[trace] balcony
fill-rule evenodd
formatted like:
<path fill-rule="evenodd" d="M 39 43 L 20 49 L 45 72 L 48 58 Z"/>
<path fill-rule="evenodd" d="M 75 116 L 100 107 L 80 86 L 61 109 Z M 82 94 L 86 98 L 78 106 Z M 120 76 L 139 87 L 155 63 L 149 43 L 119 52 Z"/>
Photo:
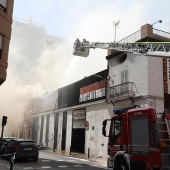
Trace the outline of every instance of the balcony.
<path fill-rule="evenodd" d="M 112 101 L 116 101 L 120 100 L 129 99 L 130 97 L 134 97 L 140 95 L 135 85 L 135 83 L 131 82 L 128 82 L 121 84 L 111 87 L 110 88 L 110 94 L 109 96 Z"/>

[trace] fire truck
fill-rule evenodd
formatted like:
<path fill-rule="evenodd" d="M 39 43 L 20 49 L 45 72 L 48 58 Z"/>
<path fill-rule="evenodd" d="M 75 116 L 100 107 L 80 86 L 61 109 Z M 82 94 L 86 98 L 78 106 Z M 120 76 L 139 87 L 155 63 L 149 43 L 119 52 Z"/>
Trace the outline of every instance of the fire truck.
<path fill-rule="evenodd" d="M 115 110 L 115 115 L 111 119 L 107 119 L 103 121 L 103 127 L 102 132 L 105 137 L 108 137 L 108 153 L 109 157 L 107 162 L 107 167 L 116 170 L 166 170 L 170 170 L 170 128 L 170 110 L 157 114 L 153 108 L 133 108 L 125 112 L 123 109 Z M 107 128 L 108 122 L 109 124 L 109 128 Z M 107 134 L 106 132 L 110 132 Z"/>
<path fill-rule="evenodd" d="M 107 119 L 103 121 L 103 125 L 102 132 L 105 137 L 108 137 L 108 155 L 107 168 L 114 170 L 170 170 L 170 109 L 166 110 L 162 113 L 157 114 L 153 108 L 133 108 L 125 112 L 124 109 L 114 110 L 115 115 L 111 119 Z M 73 48 L 73 54 L 78 56 L 87 57 L 91 48 L 97 48 L 118 51 L 129 53 L 143 54 L 143 55 L 155 57 L 161 57 L 170 58 L 170 42 L 147 42 L 123 43 L 105 43 L 97 42 L 91 43 L 85 39 L 81 43 L 79 39 L 76 39 Z"/>

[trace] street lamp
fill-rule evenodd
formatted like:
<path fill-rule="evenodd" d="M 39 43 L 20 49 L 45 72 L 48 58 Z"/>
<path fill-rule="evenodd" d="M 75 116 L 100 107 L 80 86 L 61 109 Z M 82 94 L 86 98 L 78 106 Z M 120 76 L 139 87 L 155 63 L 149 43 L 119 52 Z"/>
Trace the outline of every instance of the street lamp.
<path fill-rule="evenodd" d="M 162 23 L 162 20 L 160 20 L 156 21 L 156 22 L 152 24 L 152 26 L 157 23 L 160 22 L 158 23 Z"/>
<path fill-rule="evenodd" d="M 96 74 L 95 74 L 92 76 L 96 77 L 106 80 L 108 80 L 100 75 Z"/>

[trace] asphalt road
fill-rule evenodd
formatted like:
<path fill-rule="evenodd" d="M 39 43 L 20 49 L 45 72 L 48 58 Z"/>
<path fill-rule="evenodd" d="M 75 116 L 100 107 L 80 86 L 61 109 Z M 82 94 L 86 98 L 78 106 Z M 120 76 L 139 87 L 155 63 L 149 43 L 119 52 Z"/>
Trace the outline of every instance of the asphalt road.
<path fill-rule="evenodd" d="M 44 152 L 40 152 L 39 160 L 36 162 L 35 162 L 32 160 L 27 160 L 17 161 L 15 166 L 14 169 L 15 170 L 54 170 L 58 169 L 67 170 L 80 170 L 84 169 L 91 170 L 101 170 L 106 169 L 106 166 L 99 163 L 94 162 L 84 159 L 76 158 L 72 157 L 68 157 L 56 155 L 50 153 Z M 9 170 L 9 162 L 5 160 L 0 160 L 0 169 L 5 170 Z"/>

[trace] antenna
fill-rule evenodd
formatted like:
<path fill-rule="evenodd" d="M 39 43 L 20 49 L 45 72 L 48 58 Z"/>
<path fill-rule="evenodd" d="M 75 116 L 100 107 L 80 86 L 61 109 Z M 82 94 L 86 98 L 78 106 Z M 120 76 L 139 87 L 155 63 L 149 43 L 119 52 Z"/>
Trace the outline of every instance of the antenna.
<path fill-rule="evenodd" d="M 120 20 L 116 21 L 113 21 L 113 26 L 115 29 L 115 33 L 114 42 L 116 42 L 116 29 L 119 25 Z"/>

